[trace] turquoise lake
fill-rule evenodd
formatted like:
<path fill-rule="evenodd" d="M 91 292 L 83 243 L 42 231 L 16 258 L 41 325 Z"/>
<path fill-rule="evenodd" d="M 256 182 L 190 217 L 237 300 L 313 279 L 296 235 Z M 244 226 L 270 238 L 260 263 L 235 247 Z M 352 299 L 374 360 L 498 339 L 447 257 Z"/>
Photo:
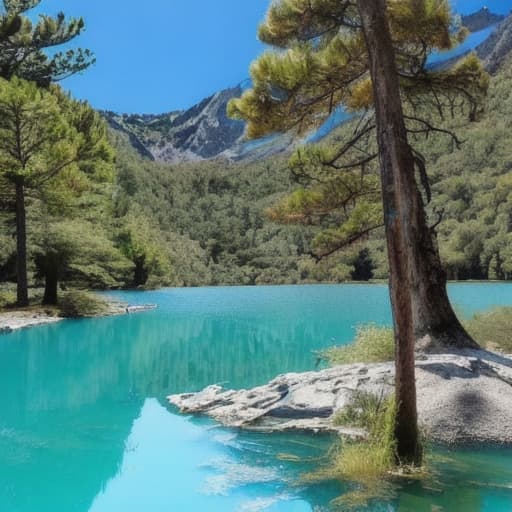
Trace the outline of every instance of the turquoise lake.
<path fill-rule="evenodd" d="M 260 385 L 282 372 L 314 369 L 316 349 L 351 341 L 357 323 L 390 324 L 387 286 L 375 285 L 343 285 L 232 288 L 171 289 L 152 292 L 122 292 L 110 294 L 132 304 L 157 303 L 158 310 L 110 318 L 68 321 L 0 336 L 0 512 L 261 512 L 319 512 L 327 509 L 331 500 L 354 488 L 349 482 L 304 486 L 300 477 L 324 458 L 332 440 L 325 436 L 248 434 L 225 429 L 206 419 L 182 416 L 166 405 L 165 397 L 171 393 L 198 390 L 214 382 L 236 388 Z M 476 511 L 503 512 L 512 511 L 512 449 L 489 448 L 478 450 L 434 450 L 434 478 L 422 483 L 401 482 L 387 501 L 372 503 L 364 510 L 393 512 Z M 451 284 L 449 293 L 459 312 L 466 315 L 498 305 L 512 305 L 512 284 Z"/>

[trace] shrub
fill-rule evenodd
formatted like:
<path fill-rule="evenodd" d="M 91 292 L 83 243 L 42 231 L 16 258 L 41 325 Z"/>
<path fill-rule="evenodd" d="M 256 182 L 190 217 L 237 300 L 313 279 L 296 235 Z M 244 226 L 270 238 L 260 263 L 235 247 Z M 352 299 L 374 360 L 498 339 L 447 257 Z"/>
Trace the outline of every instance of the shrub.
<path fill-rule="evenodd" d="M 11 306 L 15 304 L 17 299 L 15 290 L 8 289 L 6 290 L 1 290 L 0 293 L 0 309 L 2 309 Z"/>
<path fill-rule="evenodd" d="M 320 358 L 327 361 L 331 365 L 336 365 L 358 363 L 372 363 L 392 361 L 394 358 L 394 340 L 393 329 L 374 325 L 365 325 L 357 328 L 355 341 L 349 345 L 329 348 L 320 353 Z"/>
<path fill-rule="evenodd" d="M 502 307 L 485 312 L 476 314 L 471 318 L 463 323 L 471 336 L 479 343 L 486 348 L 503 351 L 503 352 L 512 353 L 512 307 Z"/>
<path fill-rule="evenodd" d="M 68 318 L 75 318 L 101 315 L 108 313 L 108 307 L 105 301 L 96 295 L 82 291 L 71 291 L 62 295 L 61 299 L 59 301 L 59 305 L 61 312 L 61 316 Z"/>

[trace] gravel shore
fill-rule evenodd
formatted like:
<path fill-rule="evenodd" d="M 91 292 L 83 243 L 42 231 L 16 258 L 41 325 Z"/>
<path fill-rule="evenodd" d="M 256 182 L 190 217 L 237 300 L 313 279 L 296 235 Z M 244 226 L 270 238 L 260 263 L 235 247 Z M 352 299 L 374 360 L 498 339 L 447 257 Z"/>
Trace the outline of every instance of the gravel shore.
<path fill-rule="evenodd" d="M 48 312 L 38 309 L 32 310 L 17 310 L 0 312 L 0 334 L 9 333 L 20 329 L 39 326 L 58 322 L 65 319 L 59 316 L 57 310 Z M 116 302 L 109 302 L 107 312 L 100 316 L 111 316 L 138 313 L 157 308 L 155 305 L 146 305 L 130 306 L 124 303 Z"/>

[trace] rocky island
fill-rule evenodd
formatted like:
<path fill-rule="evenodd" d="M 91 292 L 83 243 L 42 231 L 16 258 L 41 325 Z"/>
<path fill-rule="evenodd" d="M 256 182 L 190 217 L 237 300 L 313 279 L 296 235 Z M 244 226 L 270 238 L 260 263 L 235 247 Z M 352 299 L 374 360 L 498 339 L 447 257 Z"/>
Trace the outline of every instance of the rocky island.
<path fill-rule="evenodd" d="M 168 396 L 168 400 L 183 413 L 208 415 L 225 426 L 250 430 L 271 432 L 301 430 L 316 432 L 335 432 L 350 438 L 366 437 L 365 430 L 336 426 L 333 420 L 354 398 L 359 391 L 385 397 L 394 391 L 394 363 L 385 363 L 344 365 L 318 371 L 280 375 L 268 384 L 248 390 L 226 390 L 215 384 L 199 392 Z M 419 422 L 427 438 L 434 442 L 452 444 L 472 444 L 477 443 L 512 444 L 512 358 L 493 352 L 482 350 L 465 350 L 451 353 L 419 355 L 416 362 L 417 390 Z"/>

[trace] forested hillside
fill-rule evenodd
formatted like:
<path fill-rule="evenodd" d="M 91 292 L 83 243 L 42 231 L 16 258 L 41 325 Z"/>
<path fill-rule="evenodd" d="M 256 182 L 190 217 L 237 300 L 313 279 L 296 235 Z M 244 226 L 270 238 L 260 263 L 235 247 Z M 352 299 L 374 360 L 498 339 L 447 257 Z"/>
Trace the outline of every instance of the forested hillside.
<path fill-rule="evenodd" d="M 315 238 L 326 225 L 294 224 L 276 224 L 269 219 L 268 210 L 299 186 L 288 168 L 289 154 L 281 151 L 277 156 L 241 162 L 229 161 L 220 158 L 179 164 L 158 163 L 134 149 L 132 136 L 124 130 L 110 129 L 109 138 L 116 152 L 115 177 L 93 179 L 77 193 L 47 191 L 45 199 L 35 195 L 27 197 L 30 283 L 42 286 L 46 270 L 50 262 L 59 261 L 58 278 L 62 286 L 78 285 L 101 289 L 121 287 L 176 285 L 266 284 L 378 279 L 387 278 L 383 234 L 379 230 L 344 250 L 320 261 L 313 255 Z M 449 138 L 440 136 L 423 144 L 433 190 L 432 224 L 440 222 L 438 227 L 441 252 L 451 279 L 509 279 L 512 275 L 512 137 L 512 63 L 503 50 L 508 31 L 507 20 L 496 38 L 501 51 L 492 53 L 492 70 L 496 69 L 485 105 L 476 122 L 449 121 L 462 143 L 459 150 Z M 0 281 L 16 281 L 13 203 L 2 200 L 0 243 Z M 328 145 L 331 138 L 340 138 L 350 125 L 340 127 L 320 143 Z M 11 193 L 3 184 L 5 197 Z"/>
<path fill-rule="evenodd" d="M 198 242 L 208 269 L 204 276 L 210 284 L 291 283 L 309 281 L 337 281 L 352 279 L 386 278 L 386 271 L 382 233 L 375 232 L 368 241 L 356 245 L 319 263 L 309 255 L 312 249 L 311 242 L 321 227 L 273 224 L 265 214 L 265 210 L 296 187 L 287 167 L 287 156 L 250 163 L 236 163 L 217 160 L 172 166 L 145 161 L 128 150 L 126 143 L 118 156 L 118 208 L 142 208 L 146 216 L 154 218 L 165 233 L 173 231 Z M 485 108 L 478 121 L 453 127 L 463 145 L 458 149 L 446 138 L 440 137 L 433 143 L 425 143 L 429 172 L 433 187 L 432 224 L 438 221 L 438 212 L 443 217 L 438 229 L 442 253 L 452 279 L 508 279 L 512 271 L 512 183 L 509 172 L 512 165 L 512 144 L 510 132 L 512 105 L 512 67 L 510 61 L 506 61 L 497 75 L 493 77 Z M 332 137 L 340 137 L 345 127 L 341 127 Z"/>

